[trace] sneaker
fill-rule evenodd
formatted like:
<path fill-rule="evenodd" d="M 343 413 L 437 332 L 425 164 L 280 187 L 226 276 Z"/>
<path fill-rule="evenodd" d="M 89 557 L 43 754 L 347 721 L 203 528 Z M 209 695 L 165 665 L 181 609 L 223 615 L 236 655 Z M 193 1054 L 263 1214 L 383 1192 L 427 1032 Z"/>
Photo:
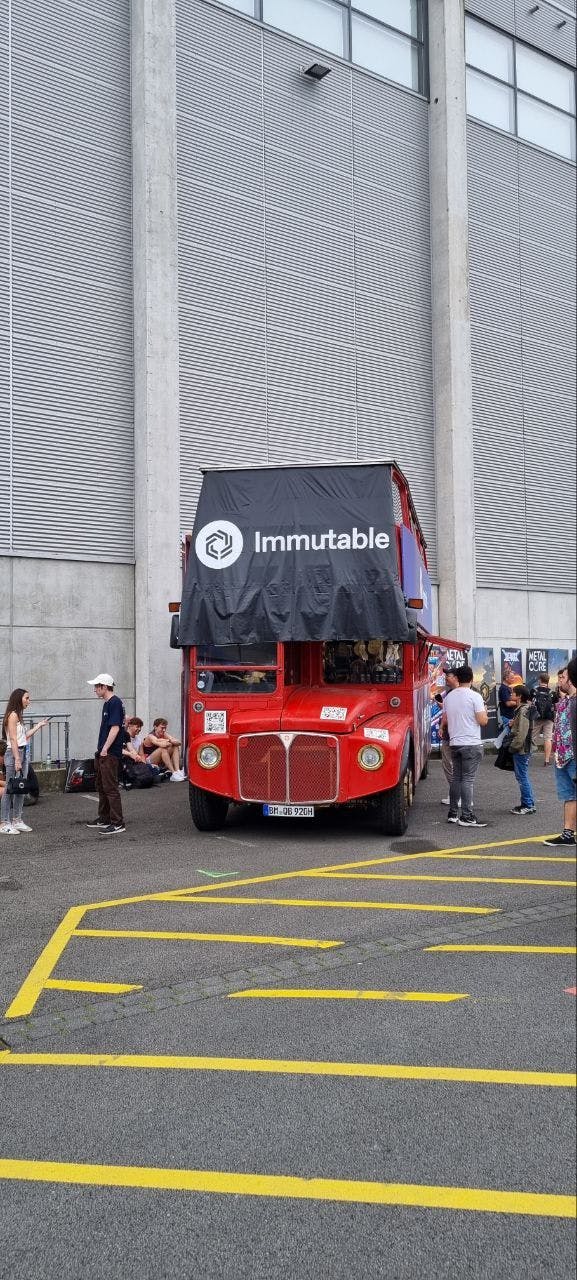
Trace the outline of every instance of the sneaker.
<path fill-rule="evenodd" d="M 91 821 L 86 823 L 86 827 L 90 829 L 102 829 L 110 824 L 107 823 L 97 818 L 97 819 Z"/>
<path fill-rule="evenodd" d="M 575 846 L 576 842 L 575 833 L 566 833 L 565 831 L 560 835 L 544 840 L 543 844 L 549 847 L 570 846 Z"/>
<path fill-rule="evenodd" d="M 0 826 L 0 834 L 19 834 L 18 829 L 11 824 L 5 823 Z"/>
<path fill-rule="evenodd" d="M 448 806 L 450 805 L 450 797 L 448 796 L 446 797 L 441 799 L 441 804 Z"/>
<path fill-rule="evenodd" d="M 124 823 L 114 824 L 111 823 L 104 826 L 100 827 L 100 834 L 109 835 L 123 833 L 126 829 Z"/>
<path fill-rule="evenodd" d="M 18 832 L 31 832 L 33 829 L 22 820 L 18 820 L 12 824 L 13 828 Z"/>
<path fill-rule="evenodd" d="M 451 824 L 457 824 L 459 821 L 459 816 L 457 812 L 449 812 L 447 819 L 447 822 Z"/>
<path fill-rule="evenodd" d="M 511 809 L 511 813 L 519 815 L 523 815 L 532 814 L 536 812 L 536 806 L 528 806 L 518 805 Z"/>
<path fill-rule="evenodd" d="M 475 815 L 467 817 L 460 816 L 457 820 L 458 824 L 466 827 L 483 828 L 487 827 L 488 823 L 480 822 Z"/>

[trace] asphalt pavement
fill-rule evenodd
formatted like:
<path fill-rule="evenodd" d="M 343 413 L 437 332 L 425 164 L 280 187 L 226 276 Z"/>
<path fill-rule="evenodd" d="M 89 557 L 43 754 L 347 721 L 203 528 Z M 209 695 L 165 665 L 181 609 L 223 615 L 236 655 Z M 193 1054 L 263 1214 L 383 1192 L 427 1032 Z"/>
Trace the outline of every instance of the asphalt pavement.
<path fill-rule="evenodd" d="M 312 820 L 267 820 L 255 810 L 233 810 L 224 832 L 201 835 L 191 827 L 186 783 L 125 795 L 126 835 L 105 839 L 85 826 L 96 810 L 94 796 L 47 796 L 24 813 L 34 832 L 3 839 L 0 848 L 0 1050 L 0 1279 L 212 1277 L 227 1280 L 485 1278 L 573 1280 L 575 1250 L 575 851 L 543 847 L 542 838 L 560 829 L 552 771 L 533 761 L 538 813 L 516 817 L 517 785 L 486 757 L 479 777 L 475 807 L 489 826 L 475 831 L 447 825 L 442 772 L 436 760 L 419 788 L 407 835 L 386 840 L 359 813 L 320 813 Z"/>

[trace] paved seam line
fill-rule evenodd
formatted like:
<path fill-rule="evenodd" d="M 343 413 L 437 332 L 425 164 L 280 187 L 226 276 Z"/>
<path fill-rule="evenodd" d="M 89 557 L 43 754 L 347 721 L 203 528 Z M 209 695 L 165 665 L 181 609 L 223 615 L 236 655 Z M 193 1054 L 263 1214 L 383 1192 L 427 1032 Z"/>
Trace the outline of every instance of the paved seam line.
<path fill-rule="evenodd" d="M 407 936 L 393 935 L 369 942 L 346 944 L 339 948 L 317 955 L 295 956 L 272 964 L 251 966 L 220 975 L 142 992 L 137 992 L 76 1008 L 70 1012 L 36 1015 L 17 1021 L 0 1023 L 0 1037 L 9 1047 L 19 1048 L 38 1040 L 103 1023 L 113 1022 L 128 1016 L 137 1016 L 229 994 L 253 984 L 278 983 L 279 976 L 290 979 L 301 976 L 303 972 L 312 973 L 372 960 L 380 956 L 424 949 L 436 944 L 467 939 L 491 932 L 504 932 L 531 923 L 575 915 L 575 902 L 572 895 L 553 904 L 519 909 L 487 919 L 461 923 L 450 931 L 438 928 Z"/>

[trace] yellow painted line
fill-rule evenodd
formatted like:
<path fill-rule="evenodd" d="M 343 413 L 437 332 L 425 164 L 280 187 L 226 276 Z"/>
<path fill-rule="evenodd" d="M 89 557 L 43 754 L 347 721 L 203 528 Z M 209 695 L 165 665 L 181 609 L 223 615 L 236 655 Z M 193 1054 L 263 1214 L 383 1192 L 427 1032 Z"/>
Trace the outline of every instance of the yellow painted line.
<path fill-rule="evenodd" d="M 239 1072 L 253 1074 L 274 1074 L 469 1083 L 483 1083 L 499 1085 L 534 1087 L 576 1087 L 577 1079 L 575 1074 L 465 1067 L 298 1060 L 128 1054 L 103 1054 L 22 1052 L 0 1051 L 0 1067 L 5 1065 L 92 1068 Z"/>
<path fill-rule="evenodd" d="M 83 911 L 105 909 L 111 907 L 148 901 L 167 901 L 182 900 L 182 894 L 206 895 L 216 887 L 211 884 L 178 889 L 162 893 L 143 894 L 120 899 L 108 900 L 85 904 Z M 438 850 L 436 854 L 453 854 L 493 848 L 504 848 L 529 844 L 540 844 L 544 839 L 550 838 L 551 832 L 505 841 L 495 841 L 448 848 Z M 327 871 L 352 869 L 369 866 L 413 860 L 423 856 L 423 854 L 412 854 L 390 855 L 378 858 L 328 865 L 317 869 Z M 307 874 L 308 868 L 303 871 L 292 871 L 223 882 L 219 889 L 225 889 L 297 878 Z"/>
<path fill-rule="evenodd" d="M 41 992 L 69 941 L 70 937 L 83 917 L 85 910 L 85 906 L 77 906 L 69 909 L 26 978 L 16 996 L 9 1006 L 4 1016 L 9 1019 L 25 1016 L 31 1013 Z"/>
<path fill-rule="evenodd" d="M 66 991 L 91 992 L 103 994 L 119 994 L 142 989 L 142 984 L 130 984 L 73 980 L 47 979 L 44 984 L 44 989 L 50 989 Z"/>
<path fill-rule="evenodd" d="M 169 940 L 227 942 L 245 944 L 260 944 L 325 949 L 338 947 L 344 944 L 340 941 L 333 941 L 288 937 L 257 935 L 243 935 L 222 933 L 182 932 L 118 929 L 83 929 L 74 930 L 74 936 L 84 937 L 135 938 Z"/>
<path fill-rule="evenodd" d="M 26 1016 L 32 1012 L 42 991 L 46 979 L 50 977 L 56 963 L 65 949 L 71 934 L 86 912 L 135 903 L 161 901 L 189 901 L 184 895 L 192 895 L 196 898 L 214 891 L 214 884 L 173 890 L 163 893 L 142 894 L 113 900 L 108 900 L 76 906 L 68 911 L 24 981 L 5 1013 L 6 1019 Z M 501 848 L 541 842 L 547 835 L 534 836 L 438 850 L 437 856 L 471 852 L 482 849 Z M 387 856 L 381 858 L 329 865 L 318 870 L 335 871 L 387 864 L 417 859 L 423 854 Z M 219 886 L 219 891 L 229 888 L 236 889 L 243 886 L 290 879 L 307 874 L 306 870 L 301 872 L 288 872 L 225 882 Z M 483 910 L 469 907 L 468 911 Z M 225 900 L 212 897 L 213 901 Z M 443 908 L 428 908 L 437 911 Z M 453 911 L 457 908 L 444 908 Z M 424 909 L 416 906 L 412 909 Z"/>
<path fill-rule="evenodd" d="M 232 993 L 226 998 L 329 999 L 368 1000 L 418 1002 L 437 1002 L 446 1003 L 469 998 L 467 993 L 430 993 L 406 991 L 376 990 L 310 989 L 249 989 Z"/>
<path fill-rule="evenodd" d="M 577 882 L 573 880 L 552 879 L 514 878 L 474 876 L 457 876 L 429 874 L 369 873 L 337 872 L 316 872 L 310 873 L 310 878 L 327 879 L 349 879 L 399 881 L 414 881 L 452 883 L 499 884 L 546 886 L 577 887 Z"/>
<path fill-rule="evenodd" d="M 565 1218 L 575 1218 L 577 1204 L 575 1196 L 459 1187 L 328 1179 L 169 1168 L 69 1163 L 44 1161 L 0 1159 L 0 1179 L 109 1187 L 128 1187 L 227 1195 L 404 1206 Z"/>
<path fill-rule="evenodd" d="M 530 855 L 499 855 L 489 854 L 485 855 L 465 853 L 458 854 L 425 852 L 414 856 L 418 859 L 445 860 L 465 861 L 470 860 L 474 861 L 507 862 L 528 862 L 563 863 L 575 866 L 577 861 L 575 857 L 542 856 Z"/>
<path fill-rule="evenodd" d="M 413 903 L 337 900 L 299 899 L 286 899 L 250 897 L 207 896 L 197 901 L 201 903 L 214 903 L 248 905 L 272 905 L 288 907 L 313 908 L 364 909 L 422 911 L 479 914 L 497 913 L 499 909 L 491 907 L 482 907 Z M 186 901 L 196 902 L 197 898 L 191 898 Z"/>
<path fill-rule="evenodd" d="M 450 944 L 446 944 L 424 948 L 430 952 L 438 951 L 449 952 L 483 952 L 533 954 L 554 954 L 573 955 L 577 954 L 577 948 L 569 946 L 535 946 L 513 945 L 481 944 L 477 945 L 471 944 L 462 945 Z"/>

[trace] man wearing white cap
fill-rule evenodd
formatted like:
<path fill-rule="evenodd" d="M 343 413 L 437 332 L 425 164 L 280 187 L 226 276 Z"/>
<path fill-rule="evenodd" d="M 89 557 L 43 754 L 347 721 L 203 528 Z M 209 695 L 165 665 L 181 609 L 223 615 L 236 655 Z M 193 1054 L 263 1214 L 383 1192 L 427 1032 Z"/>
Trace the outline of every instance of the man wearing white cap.
<path fill-rule="evenodd" d="M 108 673 L 101 673 L 87 683 L 94 687 L 94 692 L 104 703 L 95 759 L 97 788 L 99 796 L 98 816 L 94 821 L 87 823 L 88 828 L 96 829 L 103 835 L 117 834 L 125 831 L 118 780 L 120 764 L 122 759 L 124 711 L 124 707 L 120 698 L 114 694 L 114 678 Z"/>

